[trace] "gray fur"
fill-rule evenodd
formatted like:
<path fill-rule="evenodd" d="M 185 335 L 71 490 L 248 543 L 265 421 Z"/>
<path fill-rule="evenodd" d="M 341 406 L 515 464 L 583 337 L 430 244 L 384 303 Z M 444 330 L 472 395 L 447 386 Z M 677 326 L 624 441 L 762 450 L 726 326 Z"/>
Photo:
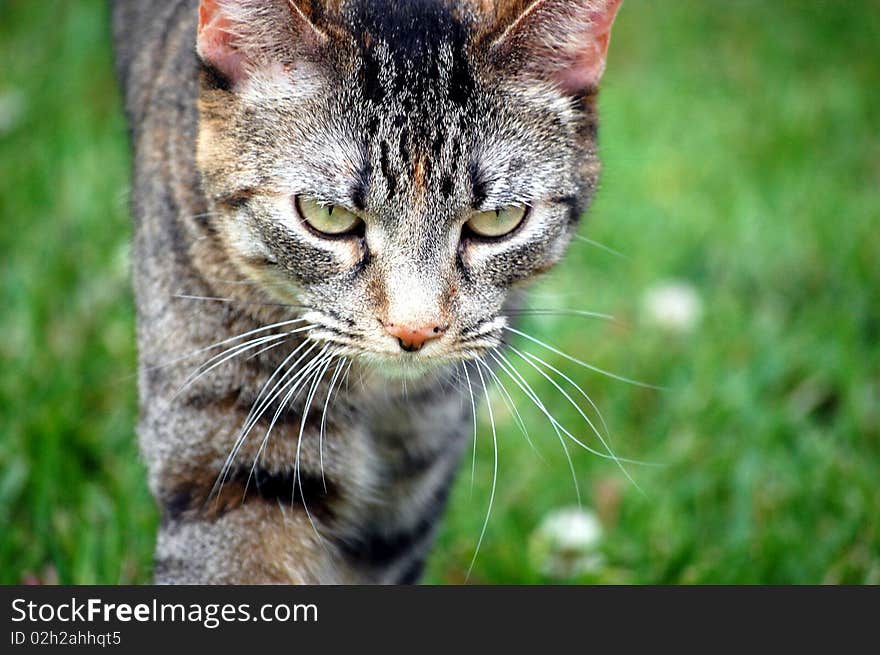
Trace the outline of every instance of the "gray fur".
<path fill-rule="evenodd" d="M 113 7 L 118 59 L 135 150 L 133 208 L 136 224 L 134 264 L 140 362 L 140 445 L 149 468 L 151 489 L 164 513 L 155 557 L 158 583 L 385 583 L 416 580 L 472 426 L 470 397 L 461 377 L 463 361 L 476 381 L 474 360 L 501 346 L 505 312 L 515 290 L 559 261 L 597 184 L 595 88 L 572 96 L 507 55 L 500 61 L 496 44 L 524 9 L 515 2 L 356 0 L 340 2 L 221 0 L 235 26 L 236 49 L 245 55 L 247 71 L 232 85 L 196 57 L 197 0 L 118 0 Z M 183 388 L 194 368 L 220 350 L 208 351 L 191 360 L 181 356 L 268 325 L 301 317 L 315 329 L 288 336 L 272 350 L 250 349 Z M 221 488 L 216 485 L 239 432 L 265 384 L 298 347 L 302 367 L 316 366 L 299 395 L 270 403 L 235 457 Z M 302 193 L 359 211 L 367 223 L 363 238 L 328 240 L 310 232 L 298 218 L 292 199 Z M 461 237 L 470 212 L 513 205 L 530 206 L 530 217 L 510 238 L 492 243 Z M 443 321 L 447 332 L 416 354 L 403 352 L 382 324 L 400 315 L 411 321 Z M 323 406 L 330 407 L 323 432 Z"/>

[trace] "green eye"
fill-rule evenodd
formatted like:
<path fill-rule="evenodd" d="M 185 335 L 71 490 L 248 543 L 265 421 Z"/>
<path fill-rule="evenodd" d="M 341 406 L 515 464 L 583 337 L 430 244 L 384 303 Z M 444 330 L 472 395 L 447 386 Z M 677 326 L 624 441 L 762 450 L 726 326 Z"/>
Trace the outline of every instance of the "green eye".
<path fill-rule="evenodd" d="M 489 238 L 498 238 L 513 232 L 523 222 L 528 208 L 513 206 L 492 211 L 474 212 L 466 226 L 478 236 Z"/>
<path fill-rule="evenodd" d="M 340 236 L 352 232 L 362 224 L 362 220 L 355 214 L 341 206 L 329 204 L 323 204 L 308 196 L 297 196 L 295 201 L 297 210 L 304 221 L 312 228 L 323 235 L 334 236 Z"/>

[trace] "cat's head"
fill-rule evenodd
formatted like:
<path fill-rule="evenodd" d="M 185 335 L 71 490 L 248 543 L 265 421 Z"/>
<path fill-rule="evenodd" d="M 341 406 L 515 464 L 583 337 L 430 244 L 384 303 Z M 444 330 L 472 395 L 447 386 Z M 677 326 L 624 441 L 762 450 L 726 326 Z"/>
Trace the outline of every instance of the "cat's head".
<path fill-rule="evenodd" d="M 283 302 L 306 307 L 304 316 L 318 327 L 311 336 L 342 345 L 345 353 L 403 365 L 470 359 L 500 345 L 504 303 L 514 289 L 552 267 L 562 255 L 597 185 L 595 92 L 604 68 L 611 26 L 620 0 L 201 0 L 197 50 L 202 62 L 198 164 L 225 255 L 245 278 Z"/>

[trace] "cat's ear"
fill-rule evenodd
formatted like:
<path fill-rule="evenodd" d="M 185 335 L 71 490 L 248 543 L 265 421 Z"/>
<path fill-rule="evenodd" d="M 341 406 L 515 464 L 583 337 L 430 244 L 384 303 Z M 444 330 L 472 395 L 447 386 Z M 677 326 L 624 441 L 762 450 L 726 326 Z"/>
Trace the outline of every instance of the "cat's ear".
<path fill-rule="evenodd" d="M 489 36 L 492 59 L 506 69 L 511 68 L 555 83 L 568 94 L 577 95 L 596 88 L 604 72 L 612 25 L 623 0 L 494 0 L 494 24 Z"/>
<path fill-rule="evenodd" d="M 236 45 L 235 32 L 235 26 L 231 18 L 222 8 L 218 0 L 201 0 L 199 8 L 199 18 L 197 42 L 197 52 L 202 60 L 207 64 L 213 67 L 224 77 L 233 84 L 237 83 L 245 77 L 245 53 Z"/>
<path fill-rule="evenodd" d="M 314 47 L 324 40 L 325 35 L 311 19 L 314 3 L 308 0 L 200 0 L 197 43 L 196 50 L 201 59 L 234 85 L 246 79 L 255 68 L 271 62 L 273 58 L 283 57 Z"/>

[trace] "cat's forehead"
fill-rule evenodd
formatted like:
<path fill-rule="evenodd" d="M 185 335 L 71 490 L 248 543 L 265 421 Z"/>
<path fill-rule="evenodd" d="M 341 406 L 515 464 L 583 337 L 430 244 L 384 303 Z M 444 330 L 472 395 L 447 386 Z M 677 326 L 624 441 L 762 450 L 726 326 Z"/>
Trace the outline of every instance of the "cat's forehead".
<path fill-rule="evenodd" d="M 479 87 L 469 46 L 471 24 L 468 15 L 452 4 L 435 0 L 359 0 L 347 6 L 346 19 L 355 48 L 354 66 L 347 81 L 352 97 L 358 99 L 350 117 L 357 115 L 366 159 L 362 186 L 364 198 L 386 206 L 421 199 L 441 203 L 464 191 L 462 183 L 467 178 L 469 158 L 465 155 L 471 150 L 477 106 L 485 100 L 483 90 Z"/>
<path fill-rule="evenodd" d="M 569 108 L 567 101 L 555 108 L 542 95 L 508 83 L 488 64 L 476 42 L 483 24 L 478 14 L 466 9 L 470 0 L 349 0 L 326 26 L 329 38 L 314 65 L 293 67 L 293 84 L 283 81 L 284 93 L 254 95 L 269 137 L 253 140 L 259 144 L 273 143 L 279 156 L 268 158 L 256 151 L 252 159 L 279 173 L 277 177 L 297 180 L 301 189 L 327 202 L 343 204 L 395 222 L 426 215 L 452 220 L 471 209 L 524 203 L 542 193 L 545 181 L 561 179 L 557 171 L 563 158 L 557 133 Z M 288 107 L 289 122 L 279 126 L 277 102 Z"/>
<path fill-rule="evenodd" d="M 434 0 L 359 0 L 349 5 L 346 13 L 350 34 L 354 42 L 357 76 L 363 101 L 388 108 L 396 106 L 410 117 L 443 107 L 447 112 L 467 106 L 474 97 L 475 83 L 471 54 L 468 50 L 471 26 L 468 15 L 452 5 Z"/>

